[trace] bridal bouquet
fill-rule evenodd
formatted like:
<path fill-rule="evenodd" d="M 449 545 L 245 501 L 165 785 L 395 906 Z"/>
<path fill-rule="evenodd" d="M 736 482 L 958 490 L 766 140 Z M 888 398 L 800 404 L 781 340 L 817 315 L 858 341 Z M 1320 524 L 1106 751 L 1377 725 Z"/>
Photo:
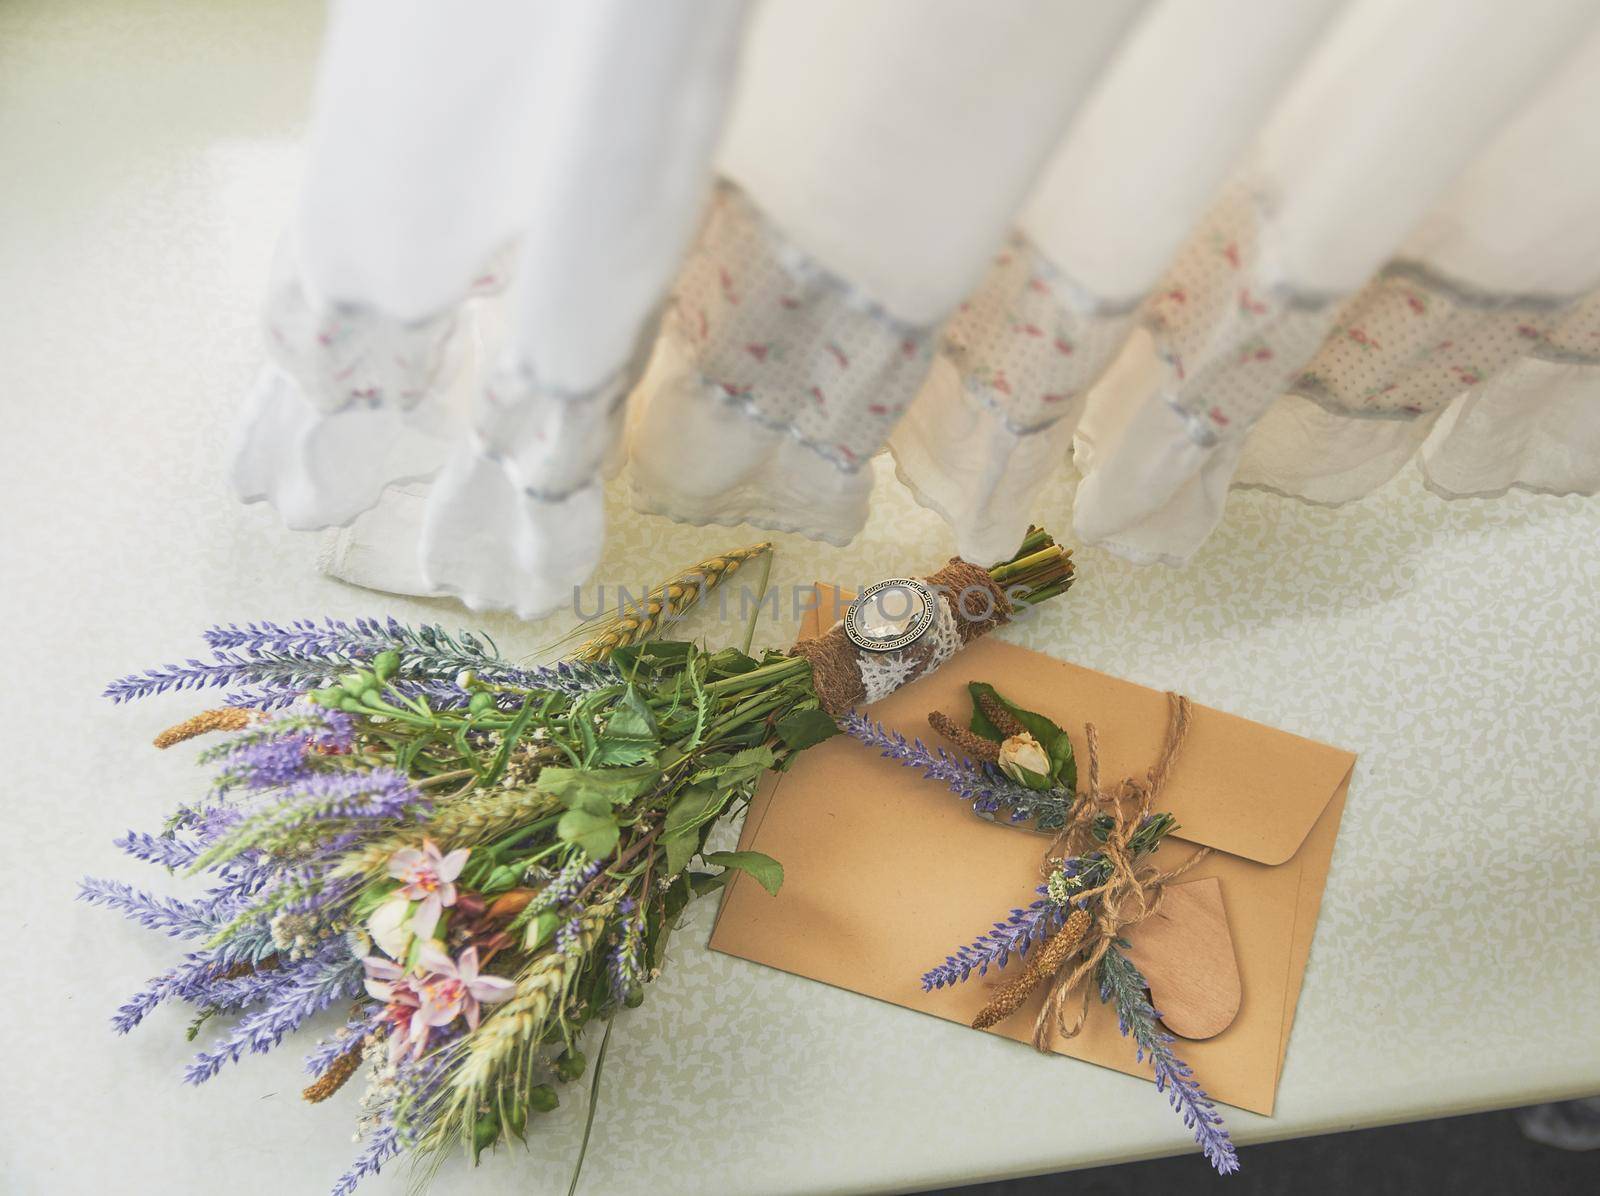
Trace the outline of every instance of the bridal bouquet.
<path fill-rule="evenodd" d="M 324 1010 L 344 1010 L 346 1024 L 309 1051 L 307 1100 L 322 1101 L 364 1069 L 360 1155 L 332 1190 L 342 1195 L 404 1150 L 432 1160 L 524 1138 L 535 1118 L 557 1106 L 559 1086 L 586 1072 L 586 1030 L 643 1001 L 683 908 L 742 870 L 774 893 L 784 879 L 781 863 L 758 853 L 705 851 L 712 826 L 745 807 L 759 778 L 838 730 L 836 718 L 926 671 L 1020 608 L 1063 592 L 1072 580 L 1071 558 L 1043 532 L 1032 532 L 1015 558 L 984 571 L 955 561 L 928 579 L 879 583 L 906 590 L 907 610 L 853 606 L 843 625 L 791 656 L 646 638 L 766 545 L 709 561 L 666 584 L 560 664 L 527 668 L 502 658 L 486 638 L 381 619 L 215 627 L 205 637 L 214 655 L 115 681 L 107 694 L 119 702 L 169 690 L 229 689 L 229 705 L 182 722 L 156 739 L 162 748 L 206 733 L 223 735 L 199 757 L 215 774 L 209 793 L 177 810 L 158 833 L 130 832 L 117 843 L 132 856 L 206 881 L 192 899 L 153 896 L 113 880 L 85 880 L 81 896 L 191 944 L 189 952 L 116 1012 L 114 1028 L 126 1033 L 163 1001 L 182 1001 L 197 1011 L 189 1036 L 204 1043 L 185 1071 L 198 1084 L 247 1053 L 266 1052 Z M 972 588 L 988 603 L 979 616 L 968 611 Z"/>

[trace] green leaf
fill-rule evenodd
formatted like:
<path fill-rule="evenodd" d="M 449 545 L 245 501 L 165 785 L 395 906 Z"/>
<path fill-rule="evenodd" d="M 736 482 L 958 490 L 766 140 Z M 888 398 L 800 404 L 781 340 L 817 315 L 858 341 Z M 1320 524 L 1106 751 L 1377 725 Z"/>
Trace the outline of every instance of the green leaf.
<path fill-rule="evenodd" d="M 689 659 L 694 650 L 694 645 L 687 641 L 650 640 L 617 648 L 610 655 L 609 662 L 625 674 L 633 673 L 640 665 L 654 665 L 676 666 Z"/>
<path fill-rule="evenodd" d="M 734 873 L 730 868 L 716 874 L 695 872 L 687 873 L 692 892 L 696 898 L 704 896 L 725 886 Z"/>
<path fill-rule="evenodd" d="M 606 729 L 608 738 L 614 737 L 655 741 L 658 729 L 655 715 L 635 685 L 629 685 L 621 698 L 614 707 Z"/>
<path fill-rule="evenodd" d="M 626 803 L 648 792 L 659 781 L 661 770 L 648 764 L 636 767 L 582 768 L 549 765 L 541 770 L 537 783 L 538 789 L 559 799 L 569 810 L 581 809 L 597 814 L 608 813 L 614 806 Z"/>
<path fill-rule="evenodd" d="M 968 684 L 975 705 L 970 726 L 974 732 L 996 741 L 1002 741 L 1004 737 L 983 712 L 978 702 L 979 695 L 986 693 L 1005 707 L 1042 746 L 1051 762 L 1051 780 L 1070 791 L 1076 790 L 1076 765 L 1070 738 L 1063 729 L 1047 717 L 1020 707 L 1004 698 L 990 684 L 975 681 Z M 1050 786 L 1028 786 L 1040 788 Z"/>
<path fill-rule="evenodd" d="M 708 673 L 716 677 L 723 677 L 740 675 L 754 670 L 759 666 L 759 662 L 740 650 L 729 647 L 709 656 L 707 660 Z"/>
<path fill-rule="evenodd" d="M 770 895 L 777 896 L 784 878 L 784 870 L 780 863 L 764 853 L 752 851 L 725 851 L 712 853 L 705 857 L 707 862 L 750 874 Z"/>
<path fill-rule="evenodd" d="M 604 730 L 590 756 L 590 765 L 596 767 L 637 765 L 653 758 L 659 747 L 657 720 L 648 703 L 634 686 L 630 685 L 614 707 Z"/>
<path fill-rule="evenodd" d="M 647 741 L 614 739 L 608 735 L 600 740 L 590 763 L 596 767 L 628 766 L 645 763 L 652 760 L 658 752 L 658 746 L 654 740 Z"/>
<path fill-rule="evenodd" d="M 562 840 L 572 844 L 593 859 L 602 859 L 610 855 L 616 848 L 620 835 L 618 823 L 613 815 L 596 813 L 584 808 L 573 808 L 563 814 L 557 824 L 557 833 Z"/>
<path fill-rule="evenodd" d="M 669 876 L 677 875 L 685 868 L 699 846 L 699 835 L 697 830 L 693 827 L 663 834 L 660 840 L 666 859 L 665 874 Z"/>
<path fill-rule="evenodd" d="M 789 748 L 796 751 L 802 750 L 839 733 L 839 729 L 833 718 L 819 708 L 793 712 L 776 721 L 774 728 L 781 741 Z"/>
<path fill-rule="evenodd" d="M 660 841 L 667 857 L 667 876 L 675 875 L 681 871 L 699 848 L 702 828 L 716 819 L 727 805 L 732 789 L 711 783 L 686 785 L 668 808 Z"/>
<path fill-rule="evenodd" d="M 722 788 L 731 788 L 744 784 L 772 768 L 775 761 L 772 751 L 764 745 L 741 750 L 729 757 L 697 772 L 690 780 L 696 784 L 715 779 Z"/>

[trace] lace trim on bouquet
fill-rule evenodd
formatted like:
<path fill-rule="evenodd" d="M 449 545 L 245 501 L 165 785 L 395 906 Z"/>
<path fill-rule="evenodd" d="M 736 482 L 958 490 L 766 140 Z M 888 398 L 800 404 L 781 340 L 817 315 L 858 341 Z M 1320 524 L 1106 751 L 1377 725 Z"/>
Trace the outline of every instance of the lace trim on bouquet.
<path fill-rule="evenodd" d="M 932 645 L 931 654 L 925 644 L 919 643 L 896 651 L 882 652 L 858 652 L 856 661 L 865 693 L 862 704 L 873 703 L 895 691 L 914 677 L 936 669 L 953 657 L 961 648 L 963 643 L 953 606 L 947 597 L 941 594 L 936 596 L 937 608 L 933 624 L 925 634 Z"/>
<path fill-rule="evenodd" d="M 727 184 L 717 193 L 704 231 L 679 280 L 675 295 L 674 318 L 711 393 L 763 424 L 787 432 L 843 470 L 854 471 L 878 451 L 920 387 L 932 357 L 931 329 L 903 322 L 786 242 L 741 192 Z"/>
<path fill-rule="evenodd" d="M 1138 301 L 1107 301 L 1094 296 L 1047 261 L 1022 235 L 1018 233 L 944 330 L 943 351 L 961 373 L 965 392 L 997 415 L 1009 431 L 1019 435 L 1042 431 L 1073 411 L 1074 405 L 1119 351 L 1133 323 Z"/>

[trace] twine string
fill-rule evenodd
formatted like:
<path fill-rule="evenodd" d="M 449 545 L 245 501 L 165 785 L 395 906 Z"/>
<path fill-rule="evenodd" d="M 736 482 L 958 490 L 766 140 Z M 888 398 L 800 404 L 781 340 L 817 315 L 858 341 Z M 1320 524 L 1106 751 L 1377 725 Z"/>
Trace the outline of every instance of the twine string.
<path fill-rule="evenodd" d="M 1110 792 L 1102 788 L 1098 733 L 1094 724 L 1086 724 L 1087 791 L 1068 821 L 1048 847 L 1041 862 L 1041 872 L 1048 877 L 1066 860 L 1098 851 L 1108 863 L 1110 874 L 1102 883 L 1072 895 L 1073 913 L 1022 975 L 1000 987 L 972 1024 L 979 1028 L 995 1024 L 1020 1007 L 1039 983 L 1048 983 L 1047 995 L 1034 1024 L 1033 1046 L 1048 1052 L 1054 1032 L 1067 1039 L 1079 1033 L 1087 1019 L 1091 976 L 1124 931 L 1159 911 L 1167 886 L 1206 857 L 1210 848 L 1201 848 L 1177 868 L 1164 871 L 1152 865 L 1135 865 L 1132 841 L 1165 786 L 1190 726 L 1190 704 L 1185 697 L 1169 692 L 1169 720 L 1161 754 L 1143 779 L 1126 778 Z M 1102 813 L 1112 820 L 1103 842 L 1096 842 L 1093 826 Z"/>

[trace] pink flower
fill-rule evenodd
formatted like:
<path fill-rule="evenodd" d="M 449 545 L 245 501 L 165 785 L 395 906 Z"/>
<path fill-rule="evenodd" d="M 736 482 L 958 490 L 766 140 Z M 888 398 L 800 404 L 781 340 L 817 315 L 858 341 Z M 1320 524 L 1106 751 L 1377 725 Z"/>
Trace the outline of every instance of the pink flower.
<path fill-rule="evenodd" d="M 413 983 L 421 1001 L 416 1017 L 427 1027 L 446 1026 L 458 1016 L 464 1015 L 470 1028 L 476 1029 L 479 1023 L 481 1005 L 498 1003 L 509 999 L 516 989 L 513 982 L 499 977 L 479 975 L 477 947 L 467 947 L 455 961 L 431 942 L 419 950 L 418 964 L 425 974 Z"/>
<path fill-rule="evenodd" d="M 383 1019 L 390 1027 L 388 1038 L 390 1062 L 397 1062 L 409 1048 L 417 1058 L 424 1052 L 430 1027 L 423 1019 L 416 1017 L 421 1003 L 413 982 L 399 965 L 381 957 L 371 956 L 362 959 L 366 974 L 365 985 L 368 994 L 385 1003 Z"/>
<path fill-rule="evenodd" d="M 471 850 L 463 847 L 443 856 L 432 840 L 424 839 L 422 849 L 408 848 L 394 853 L 388 864 L 388 873 L 402 882 L 395 894 L 407 900 L 421 902 L 410 924 L 411 930 L 421 939 L 431 938 L 443 909 L 455 903 L 457 893 L 453 883 L 463 870 Z"/>

